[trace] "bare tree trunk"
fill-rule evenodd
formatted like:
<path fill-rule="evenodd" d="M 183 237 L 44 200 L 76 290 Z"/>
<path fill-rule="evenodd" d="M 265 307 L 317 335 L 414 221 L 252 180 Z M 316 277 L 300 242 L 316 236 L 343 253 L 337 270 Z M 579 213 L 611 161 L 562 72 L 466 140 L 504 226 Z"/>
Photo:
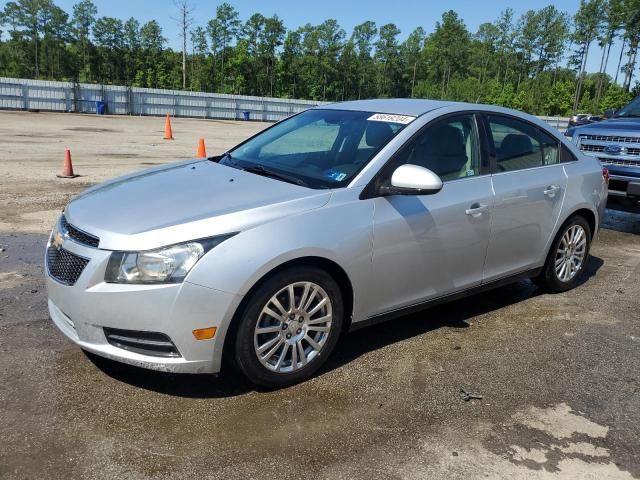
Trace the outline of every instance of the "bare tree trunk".
<path fill-rule="evenodd" d="M 195 52 L 192 48 L 192 56 L 190 64 L 191 69 L 190 84 L 190 90 L 192 90 L 193 92 L 194 86 L 195 69 L 194 71 L 195 64 Z"/>
<path fill-rule="evenodd" d="M 189 4 L 188 0 L 175 0 L 175 6 L 178 8 L 179 16 L 176 20 L 180 30 L 180 35 L 182 39 L 182 89 L 186 91 L 187 54 L 187 33 L 190 25 L 192 24 L 193 20 L 191 16 L 193 9 Z"/>
<path fill-rule="evenodd" d="M 35 53 L 35 78 L 38 79 L 39 77 L 39 50 L 38 33 L 37 29 L 38 28 L 34 29 Z"/>
<path fill-rule="evenodd" d="M 270 97 L 273 97 L 273 77 L 274 65 L 270 58 L 267 58 L 267 77 L 269 81 L 270 87 Z"/>
<path fill-rule="evenodd" d="M 585 72 L 591 40 L 587 41 L 589 42 L 585 42 L 584 53 L 583 59 L 582 59 L 580 72 L 577 85 L 576 92 L 573 109 L 574 113 L 575 113 L 578 107 L 582 88 L 583 79 Z"/>
<path fill-rule="evenodd" d="M 606 73 L 609 57 L 610 52 L 613 41 L 613 34 L 611 34 L 608 39 L 608 41 L 603 52 L 603 56 L 600 69 L 601 76 L 599 79 L 596 93 L 595 104 L 598 109 L 600 105 L 600 99 L 602 91 L 604 84 L 604 80 L 603 78 Z"/>
<path fill-rule="evenodd" d="M 596 87 L 596 92 L 594 100 L 594 104 L 597 110 L 599 103 L 599 99 L 603 81 L 602 78 L 604 70 L 604 64 L 606 56 L 607 49 L 605 44 L 603 46 L 600 66 L 599 71 L 599 75 Z"/>
<path fill-rule="evenodd" d="M 414 63 L 413 73 L 411 89 L 411 98 L 414 98 L 414 91 L 416 75 L 417 65 L 417 59 Z"/>
<path fill-rule="evenodd" d="M 636 63 L 638 50 L 637 42 L 635 45 L 630 45 L 629 55 L 630 59 L 627 65 L 625 74 L 625 78 L 623 86 L 627 91 L 630 91 L 631 83 Z"/>
<path fill-rule="evenodd" d="M 183 84 L 182 85 L 183 90 L 186 90 L 186 57 L 187 59 L 186 52 L 187 45 L 186 38 L 186 31 L 183 40 L 182 62 L 182 64 Z"/>
<path fill-rule="evenodd" d="M 623 38 L 623 41 L 620 53 L 619 60 L 617 66 L 615 78 L 614 82 L 617 83 L 618 79 L 618 76 L 620 71 L 622 58 L 624 53 L 624 51 L 626 44 L 626 38 Z"/>
<path fill-rule="evenodd" d="M 509 61 L 507 60 L 505 68 L 504 80 L 503 82 L 502 89 L 504 92 L 504 89 L 508 80 L 509 68 Z M 519 81 L 518 84 L 519 86 Z"/>
<path fill-rule="evenodd" d="M 224 71 L 224 54 L 226 46 L 226 41 L 223 41 L 223 44 L 221 54 L 221 92 L 224 93 L 225 78 Z"/>
<path fill-rule="evenodd" d="M 613 42 L 613 37 L 611 37 L 608 43 L 604 66 L 603 71 L 603 73 L 606 73 L 606 69 L 607 69 L 610 52 Z"/>
<path fill-rule="evenodd" d="M 323 101 L 326 101 L 326 88 L 327 78 L 325 73 L 323 83 Z"/>

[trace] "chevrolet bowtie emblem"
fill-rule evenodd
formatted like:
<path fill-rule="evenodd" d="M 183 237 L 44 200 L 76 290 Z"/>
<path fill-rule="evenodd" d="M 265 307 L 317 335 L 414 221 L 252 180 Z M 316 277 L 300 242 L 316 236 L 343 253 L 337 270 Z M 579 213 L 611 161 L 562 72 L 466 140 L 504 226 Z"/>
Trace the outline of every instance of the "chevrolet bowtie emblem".
<path fill-rule="evenodd" d="M 64 238 L 62 234 L 58 231 L 54 234 L 54 235 L 51 241 L 52 246 L 56 247 L 57 249 L 61 248 L 64 241 Z"/>

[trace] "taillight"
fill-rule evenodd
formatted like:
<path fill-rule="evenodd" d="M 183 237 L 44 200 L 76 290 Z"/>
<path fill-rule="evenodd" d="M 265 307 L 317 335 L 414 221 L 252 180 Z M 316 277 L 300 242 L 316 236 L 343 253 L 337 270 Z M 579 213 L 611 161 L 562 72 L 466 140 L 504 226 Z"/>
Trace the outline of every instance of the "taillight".
<path fill-rule="evenodd" d="M 602 174 L 604 182 L 608 185 L 609 185 L 610 175 L 609 176 L 609 171 L 607 167 L 602 167 Z"/>

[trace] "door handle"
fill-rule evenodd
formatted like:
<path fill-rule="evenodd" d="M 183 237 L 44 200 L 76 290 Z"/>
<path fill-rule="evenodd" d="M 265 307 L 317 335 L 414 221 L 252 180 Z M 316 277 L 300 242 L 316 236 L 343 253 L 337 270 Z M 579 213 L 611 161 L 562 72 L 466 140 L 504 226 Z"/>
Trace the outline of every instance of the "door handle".
<path fill-rule="evenodd" d="M 558 190 L 560 189 L 560 187 L 556 185 L 550 185 L 543 191 L 544 195 L 549 196 L 547 197 L 553 198 Z"/>
<path fill-rule="evenodd" d="M 475 202 L 477 203 L 472 204 L 469 209 L 465 210 L 466 215 L 469 215 L 475 218 L 477 218 L 481 216 L 484 211 L 488 210 L 488 205 L 479 203 Z"/>

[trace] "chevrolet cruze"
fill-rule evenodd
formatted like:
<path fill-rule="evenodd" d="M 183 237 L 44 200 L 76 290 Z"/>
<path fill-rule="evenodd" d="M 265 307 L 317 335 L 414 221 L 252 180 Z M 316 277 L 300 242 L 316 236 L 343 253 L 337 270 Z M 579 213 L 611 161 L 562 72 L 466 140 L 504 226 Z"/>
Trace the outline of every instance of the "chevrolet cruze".
<path fill-rule="evenodd" d="M 60 330 L 84 350 L 124 363 L 168 372 L 217 373 L 226 358 L 254 383 L 273 388 L 298 382 L 314 374 L 333 352 L 341 333 L 383 320 L 401 321 L 406 313 L 528 276 L 551 292 L 573 288 L 587 261 L 590 244 L 599 228 L 607 195 L 607 174 L 596 158 L 586 157 L 558 132 L 532 116 L 499 107 L 423 100 L 370 100 L 324 105 L 283 120 L 217 157 L 171 164 L 122 177 L 90 188 L 68 204 L 53 230 L 45 252 L 50 317 Z"/>

